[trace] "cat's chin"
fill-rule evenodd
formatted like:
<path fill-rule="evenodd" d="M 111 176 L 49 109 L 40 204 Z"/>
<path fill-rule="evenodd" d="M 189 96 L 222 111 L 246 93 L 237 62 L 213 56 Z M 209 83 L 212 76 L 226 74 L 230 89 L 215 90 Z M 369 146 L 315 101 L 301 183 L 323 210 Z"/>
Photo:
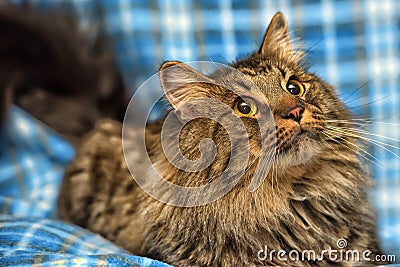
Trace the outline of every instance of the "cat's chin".
<path fill-rule="evenodd" d="M 321 144 L 317 136 L 313 133 L 306 131 L 300 131 L 299 133 L 292 137 L 289 144 L 285 146 L 285 150 L 279 151 L 276 160 L 278 165 L 284 168 L 292 167 L 301 165 L 306 164 L 318 153 L 321 148 Z"/>

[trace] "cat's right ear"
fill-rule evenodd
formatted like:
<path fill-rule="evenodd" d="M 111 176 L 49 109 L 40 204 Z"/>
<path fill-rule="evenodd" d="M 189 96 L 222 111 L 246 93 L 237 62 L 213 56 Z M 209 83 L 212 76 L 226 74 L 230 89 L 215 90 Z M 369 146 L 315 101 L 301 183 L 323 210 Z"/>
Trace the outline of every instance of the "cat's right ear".
<path fill-rule="evenodd" d="M 174 109 L 176 109 L 179 105 L 197 98 L 204 98 L 208 96 L 207 84 L 212 84 L 212 80 L 189 66 L 179 61 L 167 61 L 161 66 L 159 74 L 161 83 L 164 93 Z"/>
<path fill-rule="evenodd" d="M 288 27 L 286 20 L 284 16 L 281 12 L 277 12 L 271 20 L 271 21 L 265 34 L 263 40 L 261 47 L 259 49 L 259 53 L 263 56 L 267 54 L 269 50 L 274 49 L 274 50 L 279 49 L 287 53 L 292 51 L 289 32 Z"/>

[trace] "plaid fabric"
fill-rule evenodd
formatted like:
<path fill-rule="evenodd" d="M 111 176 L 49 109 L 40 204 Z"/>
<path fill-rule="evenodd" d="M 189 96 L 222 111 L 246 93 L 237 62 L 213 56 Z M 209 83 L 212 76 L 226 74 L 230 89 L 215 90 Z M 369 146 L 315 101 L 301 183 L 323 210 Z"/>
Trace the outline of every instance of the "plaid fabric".
<path fill-rule="evenodd" d="M 56 200 L 58 195 L 58 191 L 63 175 L 64 169 L 70 160 L 72 160 L 74 153 L 72 146 L 59 137 L 52 131 L 44 125 L 34 119 L 17 107 L 12 107 L 6 126 L 1 130 L 0 137 L 0 213 L 9 214 L 27 215 L 45 217 L 51 217 L 56 209 Z"/>
<path fill-rule="evenodd" d="M 50 266 L 132 266 L 159 267 L 168 267 L 169 265 L 153 260 L 147 258 L 129 255 L 127 251 L 117 247 L 107 240 L 84 229 L 54 220 L 34 218 L 32 217 L 14 217 L 7 215 L 0 215 L 0 266 L 27 266 L 31 265 Z"/>
<path fill-rule="evenodd" d="M 81 26 L 90 32 L 103 29 L 113 42 L 118 61 L 126 82 L 133 91 L 145 80 L 155 73 L 162 61 L 172 59 L 184 61 L 209 60 L 228 63 L 257 49 L 269 20 L 276 11 L 283 11 L 294 34 L 305 42 L 305 47 L 309 52 L 308 58 L 312 70 L 337 88 L 341 98 L 359 118 L 375 118 L 364 127 L 373 134 L 367 137 L 377 141 L 368 148 L 377 164 L 370 163 L 370 168 L 376 181 L 376 188 L 373 193 L 374 201 L 377 211 L 379 233 L 385 253 L 396 254 L 400 260 L 400 157 L 382 148 L 382 141 L 396 147 L 386 147 L 399 155 L 399 112 L 400 28 L 400 2 L 395 0 L 302 0 L 265 0 L 251 1 L 229 0 L 176 1 L 84 0 L 30 0 L 41 8 L 60 6 L 77 13 L 81 19 Z M 11 118 L 8 137 L 17 141 L 1 150 L 0 172 L 1 194 L 0 210 L 5 213 L 48 216 L 53 208 L 56 191 L 66 159 L 36 166 L 34 172 L 21 155 L 29 155 L 24 143 L 28 148 L 33 145 L 48 147 L 48 140 L 26 133 L 33 128 L 14 127 Z M 23 201 L 28 194 L 41 196 L 47 201 L 37 202 L 48 206 L 43 208 L 34 201 Z M 43 195 L 43 181 L 38 178 L 52 180 L 54 187 Z M 61 144 L 66 144 L 59 140 L 50 146 Z M 37 154 L 32 154 L 32 159 L 41 153 L 36 149 Z M 379 161 L 384 163 L 385 167 L 379 167 Z M 51 133 L 46 138 L 56 138 Z M 88 34 L 88 41 L 93 36 Z M 49 154 L 43 150 L 44 156 Z"/>

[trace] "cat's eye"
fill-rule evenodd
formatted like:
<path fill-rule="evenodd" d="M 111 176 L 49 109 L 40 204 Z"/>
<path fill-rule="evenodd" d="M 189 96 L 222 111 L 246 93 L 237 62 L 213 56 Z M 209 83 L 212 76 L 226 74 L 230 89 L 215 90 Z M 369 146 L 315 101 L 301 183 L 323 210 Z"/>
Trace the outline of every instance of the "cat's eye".
<path fill-rule="evenodd" d="M 236 101 L 234 108 L 235 113 L 240 116 L 249 117 L 254 117 L 255 114 L 256 116 L 257 111 L 257 107 L 254 101 L 250 99 L 246 99 L 246 100 L 240 98 L 238 101 Z"/>
<path fill-rule="evenodd" d="M 303 95 L 305 90 L 303 84 L 298 81 L 299 80 L 292 79 L 290 80 L 289 80 L 286 86 L 287 91 L 292 94 L 297 96 L 301 96 Z"/>

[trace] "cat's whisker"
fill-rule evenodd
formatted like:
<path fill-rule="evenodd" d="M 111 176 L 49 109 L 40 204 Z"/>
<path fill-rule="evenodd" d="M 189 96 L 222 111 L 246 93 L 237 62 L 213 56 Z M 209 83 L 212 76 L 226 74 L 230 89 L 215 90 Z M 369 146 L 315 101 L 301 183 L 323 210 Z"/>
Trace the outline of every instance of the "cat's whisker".
<path fill-rule="evenodd" d="M 362 139 L 361 140 L 368 142 L 381 148 L 398 158 L 400 158 L 399 154 L 396 153 L 384 146 L 388 146 L 396 149 L 400 149 L 399 147 L 384 143 L 379 141 L 361 137 L 353 134 L 350 134 L 346 136 Z M 342 131 L 341 132 L 337 132 L 337 133 L 342 135 L 346 133 Z M 383 167 L 386 166 L 382 163 L 383 165 L 379 167 Z M 364 153 L 366 152 L 364 151 L 363 151 Z M 378 164 L 377 166 L 379 166 Z"/>
<path fill-rule="evenodd" d="M 341 124 L 350 125 L 352 127 L 362 128 L 370 126 L 370 124 L 359 122 L 354 122 L 342 120 L 326 120 L 329 126 L 334 126 L 334 125 L 329 125 L 332 124 L 337 124 L 339 125 L 335 125 L 337 127 L 345 127 L 340 125 L 343 125 Z"/>
<path fill-rule="evenodd" d="M 261 151 L 259 155 L 256 155 L 255 159 L 251 161 L 249 165 L 248 166 L 249 169 L 255 162 L 257 160 L 263 156 L 263 151 Z M 259 147 L 257 146 L 259 145 L 253 144 L 255 145 L 250 146 L 250 150 L 252 150 Z M 272 151 L 271 146 L 267 145 L 268 151 Z M 274 157 L 272 157 L 271 160 L 274 160 Z M 274 154 L 276 155 L 276 151 L 273 152 L 275 152 Z"/>
<path fill-rule="evenodd" d="M 263 181 L 260 179 L 265 179 L 271 171 L 271 167 L 274 162 L 275 158 L 275 150 L 273 149 L 269 149 L 265 155 L 262 151 L 260 154 L 257 158 L 258 159 L 258 163 L 256 171 L 250 186 L 250 190 L 253 191 L 259 187 Z M 254 160 L 251 165 L 253 165 L 255 161 L 256 160 Z"/>
<path fill-rule="evenodd" d="M 218 65 L 211 57 L 210 53 L 208 51 L 204 41 L 204 38 L 201 37 L 199 33 L 196 33 L 196 36 L 199 41 L 200 47 L 204 52 L 209 60 L 210 61 L 215 65 L 216 69 L 219 70 L 221 69 Z"/>
<path fill-rule="evenodd" d="M 358 154 L 365 159 L 370 162 L 382 168 L 385 167 L 385 164 L 368 152 L 357 145 L 347 140 L 333 132 L 329 132 L 326 131 L 322 132 L 322 133 L 332 140 L 341 145 L 345 147 L 356 154 Z M 337 138 L 343 141 L 356 148 L 358 149 L 356 150 L 355 150 L 345 144 L 341 142 L 339 142 L 334 138 Z M 358 152 L 360 151 L 364 153 L 373 159 L 373 160 L 365 156 L 361 153 Z M 382 165 L 380 165 L 373 161 L 374 160 L 375 160 L 381 164 Z"/>
<path fill-rule="evenodd" d="M 385 146 L 391 147 L 396 149 L 400 149 L 399 147 L 381 142 L 376 140 L 372 139 L 362 136 L 342 130 L 338 129 L 336 129 L 332 131 L 334 131 L 340 134 L 343 134 L 349 137 L 352 137 L 360 139 L 375 145 L 385 150 L 398 158 L 400 158 L 400 156 L 386 147 Z"/>
<path fill-rule="evenodd" d="M 325 139 L 321 139 L 324 143 L 330 147 L 334 153 L 335 153 L 339 156 L 341 156 L 341 153 L 330 144 Z M 326 137 L 328 135 L 324 133 L 323 133 Z M 328 138 L 332 139 L 329 135 Z"/>
<path fill-rule="evenodd" d="M 247 172 L 262 155 L 262 152 L 252 160 L 248 165 L 246 169 Z M 252 146 L 254 147 L 250 146 L 250 150 L 256 147 L 256 145 L 254 145 Z"/>
<path fill-rule="evenodd" d="M 349 107 L 349 104 L 357 100 L 361 100 L 361 102 L 363 98 L 368 99 L 370 98 L 366 95 L 363 95 L 356 97 L 346 102 L 343 103 L 348 107 Z"/>
<path fill-rule="evenodd" d="M 275 177 L 275 170 L 276 172 L 275 162 L 274 162 L 272 167 L 271 176 L 272 176 L 271 179 L 271 193 L 273 198 L 271 199 L 275 199 L 275 190 L 274 185 L 275 179 L 274 181 Z"/>
<path fill-rule="evenodd" d="M 369 102 L 364 104 L 359 105 L 351 107 L 347 107 L 339 110 L 337 111 L 344 111 L 351 110 L 357 108 L 368 106 L 379 101 L 381 101 L 391 96 L 389 95 L 387 95 L 383 97 Z"/>
<path fill-rule="evenodd" d="M 333 137 L 329 134 L 325 132 L 321 133 L 323 134 L 329 138 L 331 140 L 332 140 L 339 145 L 344 147 L 349 150 L 360 155 L 363 158 L 369 162 L 370 162 L 375 165 L 382 168 L 384 167 L 384 164 L 378 160 L 376 159 L 378 162 L 382 164 L 383 165 L 380 165 L 369 158 L 367 157 L 355 150 L 345 144 L 344 144 L 341 142 L 337 141 L 334 137 L 337 137 L 335 136 Z M 337 153 L 340 155 L 340 152 Z M 326 140 L 325 142 L 327 142 Z M 369 154 L 368 152 L 367 154 Z"/>
<path fill-rule="evenodd" d="M 271 182 L 272 194 L 274 194 L 274 184 L 272 179 Z M 273 165 L 272 165 L 270 173 L 273 175 L 274 169 L 274 162 Z"/>
<path fill-rule="evenodd" d="M 276 163 L 274 160 L 273 164 L 275 172 L 274 173 L 273 179 L 275 179 L 277 191 L 279 194 L 280 192 L 278 177 L 278 168 Z"/>
<path fill-rule="evenodd" d="M 326 121 L 366 121 L 364 120 L 372 121 L 383 122 L 384 120 L 388 120 L 388 119 L 387 115 L 379 115 L 381 116 L 369 117 L 360 117 L 356 118 L 340 119 L 329 119 Z M 388 118 L 390 119 L 397 119 L 400 117 L 398 114 L 397 116 L 392 116 Z"/>
<path fill-rule="evenodd" d="M 360 130 L 359 130 L 352 128 L 342 127 L 344 128 L 339 128 L 329 127 L 328 129 L 332 130 L 349 137 L 353 137 L 359 139 L 363 141 L 371 142 L 375 142 L 381 145 L 394 148 L 399 150 L 399 147 L 394 145 L 389 144 L 381 141 L 363 136 L 363 134 L 372 136 L 376 136 L 385 139 L 393 140 L 394 141 L 399 142 L 400 140 L 399 140 L 392 138 L 374 134 Z"/>
<path fill-rule="evenodd" d="M 365 126 L 377 124 L 392 125 L 396 126 L 400 126 L 400 123 L 396 123 L 380 121 L 374 121 L 370 119 L 352 119 L 355 121 L 341 120 L 326 120 L 326 122 L 336 123 L 351 124 Z"/>
<path fill-rule="evenodd" d="M 365 134 L 371 136 L 380 137 L 378 138 L 386 139 L 398 142 L 400 142 L 400 139 L 396 139 L 394 138 L 381 135 L 372 133 L 365 130 L 356 128 L 348 127 L 340 127 L 330 126 L 326 126 L 327 128 L 334 129 L 339 129 L 354 132 L 354 133 Z M 398 148 L 399 150 L 399 147 L 393 146 L 394 148 Z M 384 144 L 390 146 L 392 146 L 391 145 L 383 143 Z"/>
<path fill-rule="evenodd" d="M 400 157 L 397 154 L 390 150 L 374 142 L 375 141 L 363 140 L 369 142 L 384 149 L 390 153 L 396 156 L 396 157 Z M 337 137 L 348 143 L 349 143 L 353 144 L 351 142 L 343 138 L 341 138 L 338 135 L 334 137 Z M 343 136 L 346 133 L 341 132 L 337 132 L 336 130 L 336 133 Z M 361 151 L 364 152 L 364 153 L 370 155 L 368 156 L 373 156 L 369 153 L 368 153 L 364 150 Z M 352 135 L 347 135 L 347 137 L 351 137 L 358 138 L 360 137 L 356 137 Z M 372 158 L 376 159 L 375 157 Z M 355 146 L 354 143 L 353 146 Z M 331 133 L 332 135 L 332 132 Z"/>
<path fill-rule="evenodd" d="M 346 98 L 342 101 L 347 104 L 352 102 L 357 99 L 359 98 L 357 98 L 353 99 L 347 102 L 348 99 L 355 93 L 367 85 L 372 81 L 370 80 L 362 84 L 351 92 L 350 94 L 346 96 Z"/>
<path fill-rule="evenodd" d="M 278 168 L 275 160 L 272 165 L 271 172 L 270 171 L 271 184 L 271 188 L 272 188 L 271 192 L 274 199 L 276 198 L 275 193 L 279 193 L 280 192 L 278 180 Z"/>

